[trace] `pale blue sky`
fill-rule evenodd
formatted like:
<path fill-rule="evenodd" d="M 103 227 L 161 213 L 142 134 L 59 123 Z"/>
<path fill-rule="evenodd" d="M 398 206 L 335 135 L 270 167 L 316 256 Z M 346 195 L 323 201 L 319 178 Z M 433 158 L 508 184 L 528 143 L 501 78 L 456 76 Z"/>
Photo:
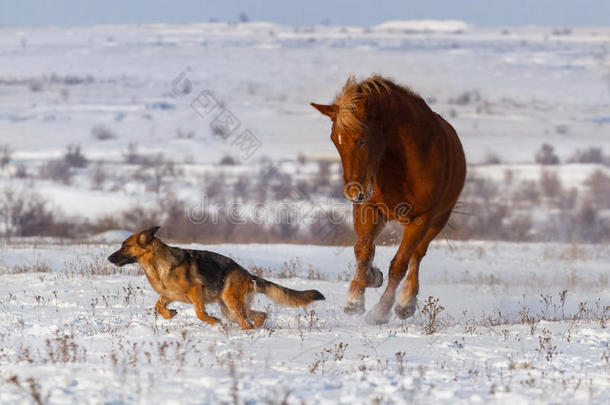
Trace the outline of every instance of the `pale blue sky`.
<path fill-rule="evenodd" d="M 56 0 L 0 0 L 0 27 L 45 26 L 49 25 L 76 26 L 99 24 L 159 22 L 176 23 L 187 23 L 216 19 L 222 21 L 237 21 L 239 13 L 245 13 L 252 20 L 301 25 L 318 24 L 325 22 L 350 25 L 371 25 L 392 19 L 458 19 L 479 25 L 511 25 L 610 26 L 610 0 L 390 0 L 366 1 L 352 0 L 301 0 L 297 1 L 281 0 L 186 0 L 182 1 L 160 0 Z"/>

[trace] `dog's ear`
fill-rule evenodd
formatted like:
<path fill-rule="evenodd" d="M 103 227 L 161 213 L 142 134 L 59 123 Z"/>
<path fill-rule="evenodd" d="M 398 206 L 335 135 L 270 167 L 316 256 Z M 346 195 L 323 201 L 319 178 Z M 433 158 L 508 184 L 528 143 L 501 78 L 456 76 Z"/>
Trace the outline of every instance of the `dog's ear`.
<path fill-rule="evenodd" d="M 160 226 L 153 226 L 141 232 L 140 233 L 137 240 L 139 245 L 143 248 L 147 246 L 152 241 L 155 234 L 160 228 Z"/>

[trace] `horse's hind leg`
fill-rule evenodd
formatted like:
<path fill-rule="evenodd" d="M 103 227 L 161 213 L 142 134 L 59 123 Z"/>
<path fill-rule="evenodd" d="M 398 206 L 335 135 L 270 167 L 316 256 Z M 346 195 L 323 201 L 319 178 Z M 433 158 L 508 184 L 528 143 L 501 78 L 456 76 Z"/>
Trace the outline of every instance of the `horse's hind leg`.
<path fill-rule="evenodd" d="M 371 204 L 354 205 L 354 225 L 357 235 L 357 241 L 354 247 L 357 268 L 348 292 L 346 304 L 343 311 L 347 314 L 359 314 L 364 312 L 365 307 L 364 292 L 367 287 L 380 287 L 383 282 L 383 275 L 380 270 L 372 266 L 375 249 L 374 240 L 382 229 L 385 224 L 385 220 L 376 207 Z"/>
<path fill-rule="evenodd" d="M 391 262 L 389 272 L 388 283 L 384 292 L 379 301 L 366 315 L 366 322 L 370 324 L 383 324 L 388 322 L 390 317 L 390 312 L 395 300 L 395 293 L 399 283 L 405 275 L 409 261 L 416 248 L 427 232 L 429 225 L 429 221 L 427 216 L 420 216 L 409 224 L 404 226 L 402 240 L 397 252 Z"/>
<path fill-rule="evenodd" d="M 419 266 L 422 259 L 426 254 L 429 244 L 445 226 L 450 216 L 446 215 L 435 221 L 417 247 L 409 262 L 409 267 L 407 277 L 405 281 L 403 289 L 397 299 L 395 310 L 396 315 L 402 319 L 406 319 L 413 315 L 416 309 L 417 297 L 419 286 L 418 276 L 419 272 Z"/>

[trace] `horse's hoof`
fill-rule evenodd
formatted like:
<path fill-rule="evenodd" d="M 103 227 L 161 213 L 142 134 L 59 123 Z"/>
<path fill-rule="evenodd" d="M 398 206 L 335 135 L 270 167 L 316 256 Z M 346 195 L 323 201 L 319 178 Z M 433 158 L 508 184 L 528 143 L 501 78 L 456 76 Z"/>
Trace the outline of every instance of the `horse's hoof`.
<path fill-rule="evenodd" d="M 369 287 L 376 288 L 380 288 L 383 284 L 383 274 L 377 267 L 371 266 L 370 270 L 371 278 L 371 282 L 369 283 Z"/>
<path fill-rule="evenodd" d="M 347 302 L 343 309 L 346 315 L 359 315 L 363 313 L 364 313 L 365 309 L 364 299 L 359 301 L 355 301 Z"/>
<path fill-rule="evenodd" d="M 410 317 L 414 314 L 416 310 L 416 306 L 415 303 L 404 306 L 398 305 L 395 306 L 395 312 L 398 317 L 399 318 L 404 320 Z"/>
<path fill-rule="evenodd" d="M 383 306 L 378 303 L 368 312 L 365 318 L 366 323 L 370 325 L 380 325 L 388 323 L 390 318 L 390 311 L 385 309 Z"/>

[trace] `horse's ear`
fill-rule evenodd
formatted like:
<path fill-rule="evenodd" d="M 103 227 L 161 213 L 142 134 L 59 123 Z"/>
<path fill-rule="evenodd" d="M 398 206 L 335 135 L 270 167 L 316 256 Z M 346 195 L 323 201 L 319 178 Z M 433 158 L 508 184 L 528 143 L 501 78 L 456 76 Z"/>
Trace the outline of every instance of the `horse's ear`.
<path fill-rule="evenodd" d="M 321 113 L 331 118 L 332 119 L 334 119 L 336 115 L 336 109 L 335 105 L 325 105 L 313 103 L 310 103 L 312 107 L 316 109 Z"/>

